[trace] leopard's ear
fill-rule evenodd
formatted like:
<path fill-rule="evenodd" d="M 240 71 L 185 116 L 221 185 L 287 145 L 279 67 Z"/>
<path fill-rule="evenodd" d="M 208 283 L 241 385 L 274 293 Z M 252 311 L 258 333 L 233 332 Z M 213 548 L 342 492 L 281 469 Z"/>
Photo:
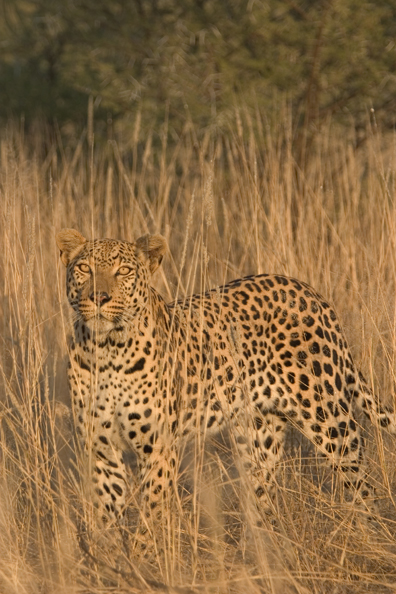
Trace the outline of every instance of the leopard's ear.
<path fill-rule="evenodd" d="M 57 233 L 56 237 L 56 241 L 58 246 L 60 250 L 60 255 L 62 262 L 66 267 L 72 259 L 76 256 L 86 242 L 87 240 L 77 231 L 73 229 L 68 229 L 66 228 Z"/>
<path fill-rule="evenodd" d="M 154 235 L 146 234 L 135 241 L 137 254 L 140 260 L 146 264 L 151 274 L 153 274 L 160 265 L 162 261 L 163 257 L 167 250 L 167 244 L 166 240 L 163 236 L 158 234 Z"/>

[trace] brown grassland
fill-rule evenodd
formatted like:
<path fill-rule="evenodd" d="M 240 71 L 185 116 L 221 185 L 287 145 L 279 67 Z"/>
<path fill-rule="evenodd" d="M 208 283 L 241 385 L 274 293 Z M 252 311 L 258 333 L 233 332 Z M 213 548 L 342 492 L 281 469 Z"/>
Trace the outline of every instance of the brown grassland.
<path fill-rule="evenodd" d="M 182 135 L 176 139 L 165 123 L 160 134 L 142 134 L 137 116 L 134 132 L 101 144 L 94 142 L 91 121 L 86 135 L 68 147 L 56 136 L 51 140 L 39 127 L 26 138 L 17 126 L 11 124 L 1 132 L 0 209 L 1 217 L 0 282 L 0 594 L 197 592 L 224 593 L 348 593 L 396 591 L 396 452 L 394 439 L 364 421 L 370 479 L 377 489 L 380 513 L 375 522 L 368 522 L 343 501 L 341 490 L 308 443 L 292 429 L 279 475 L 274 524 L 266 519 L 261 529 L 249 525 L 249 499 L 243 496 L 248 487 L 237 471 L 227 438 L 204 447 L 199 438 L 189 447 L 180 469 L 179 492 L 173 509 L 165 510 L 167 529 L 154 537 L 163 546 L 146 559 L 132 553 L 133 527 L 138 511 L 138 484 L 131 487 L 131 510 L 122 533 L 115 525 L 95 529 L 71 419 L 66 381 L 68 318 L 63 271 L 53 236 L 61 227 L 75 227 L 88 237 L 109 237 L 132 240 L 147 232 L 161 232 L 169 241 L 169 253 L 153 282 L 168 300 L 252 273 L 279 272 L 307 281 L 335 304 L 357 364 L 384 404 L 393 404 L 396 343 L 396 136 L 380 134 L 373 122 L 367 125 L 367 141 L 357 149 L 354 134 L 329 125 L 316 138 L 303 168 L 294 160 L 292 126 L 287 109 L 279 126 L 270 127 L 262 116 L 235 110 L 235 132 L 206 131 L 198 136 L 188 120 Z"/>

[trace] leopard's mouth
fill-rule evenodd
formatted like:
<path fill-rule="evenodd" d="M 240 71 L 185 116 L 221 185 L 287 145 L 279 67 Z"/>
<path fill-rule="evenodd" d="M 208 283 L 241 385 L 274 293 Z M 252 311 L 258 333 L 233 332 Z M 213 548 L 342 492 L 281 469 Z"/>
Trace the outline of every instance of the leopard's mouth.
<path fill-rule="evenodd" d="M 95 335 L 106 335 L 113 331 L 118 331 L 123 330 L 128 323 L 125 314 L 124 308 L 118 307 L 118 309 L 113 306 L 110 310 L 104 306 L 100 307 L 93 307 L 91 303 L 80 303 L 76 312 L 79 318 L 90 331 Z"/>
<path fill-rule="evenodd" d="M 116 320 L 110 318 L 106 316 L 105 312 L 100 311 L 94 312 L 89 315 L 82 315 L 82 318 L 85 324 L 89 329 L 89 330 L 95 334 L 106 334 L 113 330 L 117 325 Z"/>

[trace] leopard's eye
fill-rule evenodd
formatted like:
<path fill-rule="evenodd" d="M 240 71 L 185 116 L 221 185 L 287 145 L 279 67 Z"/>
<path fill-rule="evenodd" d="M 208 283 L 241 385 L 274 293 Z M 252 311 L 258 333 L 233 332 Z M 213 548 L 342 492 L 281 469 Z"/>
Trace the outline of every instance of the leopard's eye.
<path fill-rule="evenodd" d="M 80 270 L 85 273 L 89 273 L 91 270 L 89 265 L 85 263 L 82 263 L 78 265 L 79 270 Z"/>
<path fill-rule="evenodd" d="M 131 267 L 127 266 L 122 266 L 118 269 L 117 274 L 124 276 L 125 276 L 131 273 L 133 269 Z"/>

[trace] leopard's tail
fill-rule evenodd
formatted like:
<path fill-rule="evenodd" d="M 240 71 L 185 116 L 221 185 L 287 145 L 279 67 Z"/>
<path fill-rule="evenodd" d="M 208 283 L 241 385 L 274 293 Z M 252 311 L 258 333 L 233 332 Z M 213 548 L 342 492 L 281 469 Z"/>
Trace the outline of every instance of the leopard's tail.
<path fill-rule="evenodd" d="M 352 376 L 346 380 L 349 385 L 351 395 L 358 408 L 362 410 L 365 415 L 370 419 L 372 423 L 386 429 L 392 434 L 396 434 L 396 413 L 391 409 L 381 404 L 378 399 L 369 387 L 363 375 L 359 371 L 353 379 L 353 386 L 352 383 Z"/>

